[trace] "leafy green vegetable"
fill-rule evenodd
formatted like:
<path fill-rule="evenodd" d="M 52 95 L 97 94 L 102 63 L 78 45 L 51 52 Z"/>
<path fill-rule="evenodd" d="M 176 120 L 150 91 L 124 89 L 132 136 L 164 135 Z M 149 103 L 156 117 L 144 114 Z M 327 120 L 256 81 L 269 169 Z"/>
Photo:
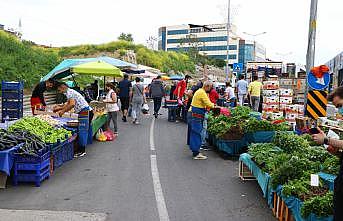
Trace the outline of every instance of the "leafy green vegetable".
<path fill-rule="evenodd" d="M 249 120 L 245 123 L 243 127 L 245 132 L 247 133 L 251 133 L 259 131 L 286 131 L 290 128 L 289 127 L 286 123 L 277 124 L 273 124 L 269 121 L 265 120 L 258 120 L 254 118 L 249 118 Z"/>
<path fill-rule="evenodd" d="M 326 159 L 322 165 L 323 166 L 322 171 L 329 174 L 338 175 L 339 173 L 340 165 L 340 161 L 338 157 L 332 155 Z"/>
<path fill-rule="evenodd" d="M 288 153 L 292 153 L 296 151 L 301 152 L 305 152 L 310 147 L 308 141 L 297 135 L 292 133 L 284 132 L 277 132 L 274 138 L 274 144 L 279 147 L 284 151 Z"/>
<path fill-rule="evenodd" d="M 328 193 L 323 196 L 316 196 L 310 199 L 305 201 L 302 208 L 301 207 L 301 212 L 302 216 L 306 218 L 312 213 L 316 215 L 318 217 L 327 217 L 331 215 L 333 215 L 333 192 L 329 191 Z"/>

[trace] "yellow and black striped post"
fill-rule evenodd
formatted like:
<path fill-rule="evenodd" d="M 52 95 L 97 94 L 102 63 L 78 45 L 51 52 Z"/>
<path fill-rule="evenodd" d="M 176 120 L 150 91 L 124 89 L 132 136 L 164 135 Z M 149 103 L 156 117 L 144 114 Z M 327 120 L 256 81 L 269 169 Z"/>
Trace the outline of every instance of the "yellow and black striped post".
<path fill-rule="evenodd" d="M 306 115 L 311 118 L 316 120 L 320 117 L 326 117 L 326 112 L 328 101 L 327 99 L 328 93 L 327 91 L 312 90 L 308 92 L 307 97 Z"/>

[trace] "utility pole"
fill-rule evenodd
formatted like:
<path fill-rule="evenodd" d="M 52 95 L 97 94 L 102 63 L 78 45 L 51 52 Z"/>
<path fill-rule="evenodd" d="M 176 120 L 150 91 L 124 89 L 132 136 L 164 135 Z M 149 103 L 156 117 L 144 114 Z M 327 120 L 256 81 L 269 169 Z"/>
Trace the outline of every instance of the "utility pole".
<path fill-rule="evenodd" d="M 229 79 L 230 74 L 229 61 L 229 51 L 230 35 L 230 12 L 231 0 L 228 0 L 228 9 L 227 26 L 227 53 L 226 70 L 226 81 L 230 80 Z"/>
<path fill-rule="evenodd" d="M 307 76 L 310 72 L 311 68 L 315 67 L 314 66 L 315 56 L 315 46 L 316 36 L 317 16 L 317 10 L 318 0 L 311 0 L 310 18 L 309 23 L 309 27 L 308 44 L 306 60 L 306 68 Z M 306 86 L 304 102 L 305 104 L 305 108 L 306 110 L 307 100 L 307 96 L 309 89 L 308 83 L 306 80 Z"/>

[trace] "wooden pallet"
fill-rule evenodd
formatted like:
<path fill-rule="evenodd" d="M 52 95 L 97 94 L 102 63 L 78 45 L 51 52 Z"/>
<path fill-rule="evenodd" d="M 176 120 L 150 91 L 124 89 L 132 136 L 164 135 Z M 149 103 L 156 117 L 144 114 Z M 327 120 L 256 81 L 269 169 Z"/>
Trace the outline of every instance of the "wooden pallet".
<path fill-rule="evenodd" d="M 256 180 L 256 179 L 253 175 L 248 167 L 241 161 L 239 161 L 239 176 L 241 180 L 246 181 L 252 180 Z"/>
<path fill-rule="evenodd" d="M 286 205 L 284 201 L 275 193 L 274 194 L 273 207 L 272 212 L 273 210 L 273 215 L 280 221 L 293 221 L 295 220 L 289 209 Z"/>

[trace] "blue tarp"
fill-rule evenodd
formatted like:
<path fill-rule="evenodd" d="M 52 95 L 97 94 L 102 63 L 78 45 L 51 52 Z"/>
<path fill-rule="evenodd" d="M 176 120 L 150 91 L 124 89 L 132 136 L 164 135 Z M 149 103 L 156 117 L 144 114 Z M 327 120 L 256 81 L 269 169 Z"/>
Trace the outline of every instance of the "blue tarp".
<path fill-rule="evenodd" d="M 17 146 L 12 148 L 4 151 L 0 151 L 0 170 L 4 172 L 9 176 L 14 162 L 14 154 L 18 149 L 21 146 L 19 145 Z"/>
<path fill-rule="evenodd" d="M 337 176 L 335 175 L 325 173 L 321 172 L 318 175 L 323 179 L 325 184 L 326 184 L 332 192 L 334 189 L 334 180 L 335 180 Z"/>
<path fill-rule="evenodd" d="M 40 80 L 43 81 L 50 79 L 49 78 L 61 79 L 66 77 L 70 75 L 71 74 L 70 69 L 72 67 L 83 63 L 97 61 L 103 61 L 112 65 L 118 68 L 136 68 L 137 66 L 133 64 L 117 59 L 109 57 L 100 57 L 96 58 L 89 58 L 71 59 L 67 59 L 63 61 L 45 76 Z"/>
<path fill-rule="evenodd" d="M 230 155 L 236 155 L 241 153 L 243 148 L 248 146 L 248 143 L 244 136 L 241 140 L 224 140 L 218 139 L 217 144 L 218 149 Z"/>
<path fill-rule="evenodd" d="M 251 143 L 268 143 L 272 142 L 273 139 L 275 135 L 275 131 L 257 131 L 257 132 L 246 134 L 246 137 L 250 144 Z"/>

